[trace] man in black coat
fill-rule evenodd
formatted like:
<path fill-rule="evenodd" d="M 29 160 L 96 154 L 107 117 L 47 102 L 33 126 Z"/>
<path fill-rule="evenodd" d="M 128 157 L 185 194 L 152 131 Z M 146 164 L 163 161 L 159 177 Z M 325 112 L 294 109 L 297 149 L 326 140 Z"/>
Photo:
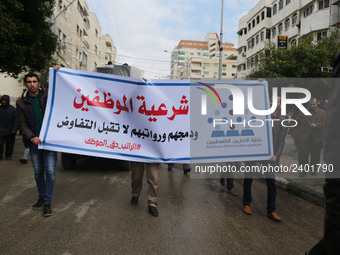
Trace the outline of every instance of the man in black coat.
<path fill-rule="evenodd" d="M 5 146 L 5 156 L 6 160 L 11 160 L 13 152 L 15 140 L 15 137 L 18 125 L 18 120 L 15 107 L 11 106 L 10 103 L 10 99 L 8 95 L 4 95 L 1 97 L 0 116 L 0 161 L 3 157 L 3 153 L 4 149 Z"/>

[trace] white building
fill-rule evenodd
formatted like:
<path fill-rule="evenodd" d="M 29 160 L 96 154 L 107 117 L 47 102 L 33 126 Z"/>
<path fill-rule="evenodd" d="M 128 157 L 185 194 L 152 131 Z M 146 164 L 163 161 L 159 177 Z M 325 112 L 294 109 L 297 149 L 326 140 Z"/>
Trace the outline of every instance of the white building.
<path fill-rule="evenodd" d="M 58 37 L 58 47 L 54 57 L 56 63 L 64 67 L 81 70 L 93 71 L 96 66 L 103 66 L 110 61 L 115 64 L 116 58 L 116 50 L 113 41 L 109 35 L 102 35 L 102 30 L 98 20 L 95 14 L 90 12 L 86 0 L 56 0 L 53 15 L 49 21 L 53 23 L 52 30 Z M 0 95 L 8 94 L 11 99 L 11 104 L 15 104 L 16 98 L 20 96 L 25 88 L 22 79 L 24 74 L 19 75 L 19 79 L 14 79 L 3 73 L 0 73 Z"/>
<path fill-rule="evenodd" d="M 237 78 L 244 78 L 259 60 L 259 54 L 264 48 L 267 43 L 271 42 L 278 45 L 278 38 L 287 38 L 287 47 L 293 44 L 297 44 L 300 37 L 304 37 L 315 32 L 315 39 L 320 40 L 323 36 L 327 36 L 330 30 L 340 24 L 339 9 L 339 0 L 323 0 L 261 0 L 258 4 L 251 9 L 248 13 L 239 20 L 238 31 L 238 41 Z"/>
<path fill-rule="evenodd" d="M 172 52 L 171 59 L 171 78 L 174 79 L 214 79 L 218 78 L 219 54 L 219 50 L 218 39 L 216 33 L 211 32 L 206 35 L 205 41 L 181 40 Z M 222 79 L 228 79 L 236 77 L 237 54 L 236 49 L 232 43 L 223 43 L 222 74 Z"/>

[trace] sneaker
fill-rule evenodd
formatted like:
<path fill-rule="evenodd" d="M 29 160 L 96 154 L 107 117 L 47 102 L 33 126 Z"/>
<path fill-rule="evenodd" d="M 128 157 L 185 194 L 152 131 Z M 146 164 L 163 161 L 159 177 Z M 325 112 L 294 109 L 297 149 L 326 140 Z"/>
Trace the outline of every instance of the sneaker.
<path fill-rule="evenodd" d="M 131 202 L 131 205 L 137 205 L 138 203 L 138 197 L 132 197 L 131 200 L 130 204 Z"/>
<path fill-rule="evenodd" d="M 249 205 L 245 205 L 243 209 L 244 213 L 248 214 L 246 215 L 251 215 L 252 213 L 252 212 Z"/>
<path fill-rule="evenodd" d="M 148 206 L 148 210 L 151 215 L 155 217 L 158 217 L 159 213 L 157 208 L 153 206 Z"/>
<path fill-rule="evenodd" d="M 267 213 L 267 217 L 271 219 L 276 222 L 281 222 L 282 219 L 274 212 L 270 213 Z"/>
<path fill-rule="evenodd" d="M 20 159 L 19 161 L 24 164 L 27 164 L 27 160 L 25 159 Z"/>
<path fill-rule="evenodd" d="M 234 196 L 238 196 L 240 194 L 235 190 L 237 189 L 233 188 L 228 190 L 227 188 L 226 192 Z"/>
<path fill-rule="evenodd" d="M 41 207 L 44 203 L 44 199 L 40 197 L 39 197 L 38 201 L 32 206 L 33 209 L 37 209 Z"/>
<path fill-rule="evenodd" d="M 50 204 L 44 204 L 43 215 L 43 216 L 48 217 L 52 215 L 52 211 L 51 206 Z"/>

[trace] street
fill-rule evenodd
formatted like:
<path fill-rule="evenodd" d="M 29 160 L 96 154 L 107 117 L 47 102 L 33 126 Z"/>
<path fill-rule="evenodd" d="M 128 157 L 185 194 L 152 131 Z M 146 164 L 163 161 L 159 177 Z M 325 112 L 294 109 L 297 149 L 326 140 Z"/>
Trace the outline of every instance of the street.
<path fill-rule="evenodd" d="M 23 151 L 21 136 L 17 136 L 14 155 L 12 161 L 0 160 L 0 254 L 61 254 L 65 255 L 84 254 L 303 254 L 321 238 L 323 233 L 324 209 L 299 198 L 279 188 L 277 190 L 277 213 L 283 218 L 282 223 L 276 223 L 266 217 L 266 183 L 260 179 L 254 179 L 253 186 L 252 216 L 246 215 L 242 210 L 242 179 L 235 180 L 235 185 L 241 196 L 236 197 L 226 193 L 217 179 L 194 179 L 183 174 L 182 170 L 175 167 L 172 172 L 168 172 L 166 165 L 162 164 L 160 173 L 159 218 L 154 218 L 148 214 L 146 197 L 148 183 L 144 182 L 143 190 L 137 206 L 131 206 L 130 171 L 120 171 L 113 160 L 103 159 L 84 159 L 78 163 L 76 170 L 62 170 L 59 154 L 54 199 L 52 204 L 53 216 L 46 218 L 42 216 L 42 210 L 34 210 L 30 207 L 38 198 L 31 162 L 23 166 L 19 161 Z"/>

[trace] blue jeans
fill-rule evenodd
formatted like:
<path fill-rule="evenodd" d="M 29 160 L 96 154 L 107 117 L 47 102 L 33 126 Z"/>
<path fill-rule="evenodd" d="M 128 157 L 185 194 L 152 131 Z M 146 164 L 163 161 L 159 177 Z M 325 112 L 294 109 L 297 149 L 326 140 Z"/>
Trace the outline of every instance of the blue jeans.
<path fill-rule="evenodd" d="M 55 171 L 57 159 L 57 152 L 46 150 L 38 149 L 38 146 L 34 144 L 30 145 L 31 158 L 33 165 L 35 178 L 38 190 L 39 196 L 44 199 L 44 204 L 51 204 L 52 199 L 54 191 L 55 177 Z"/>

